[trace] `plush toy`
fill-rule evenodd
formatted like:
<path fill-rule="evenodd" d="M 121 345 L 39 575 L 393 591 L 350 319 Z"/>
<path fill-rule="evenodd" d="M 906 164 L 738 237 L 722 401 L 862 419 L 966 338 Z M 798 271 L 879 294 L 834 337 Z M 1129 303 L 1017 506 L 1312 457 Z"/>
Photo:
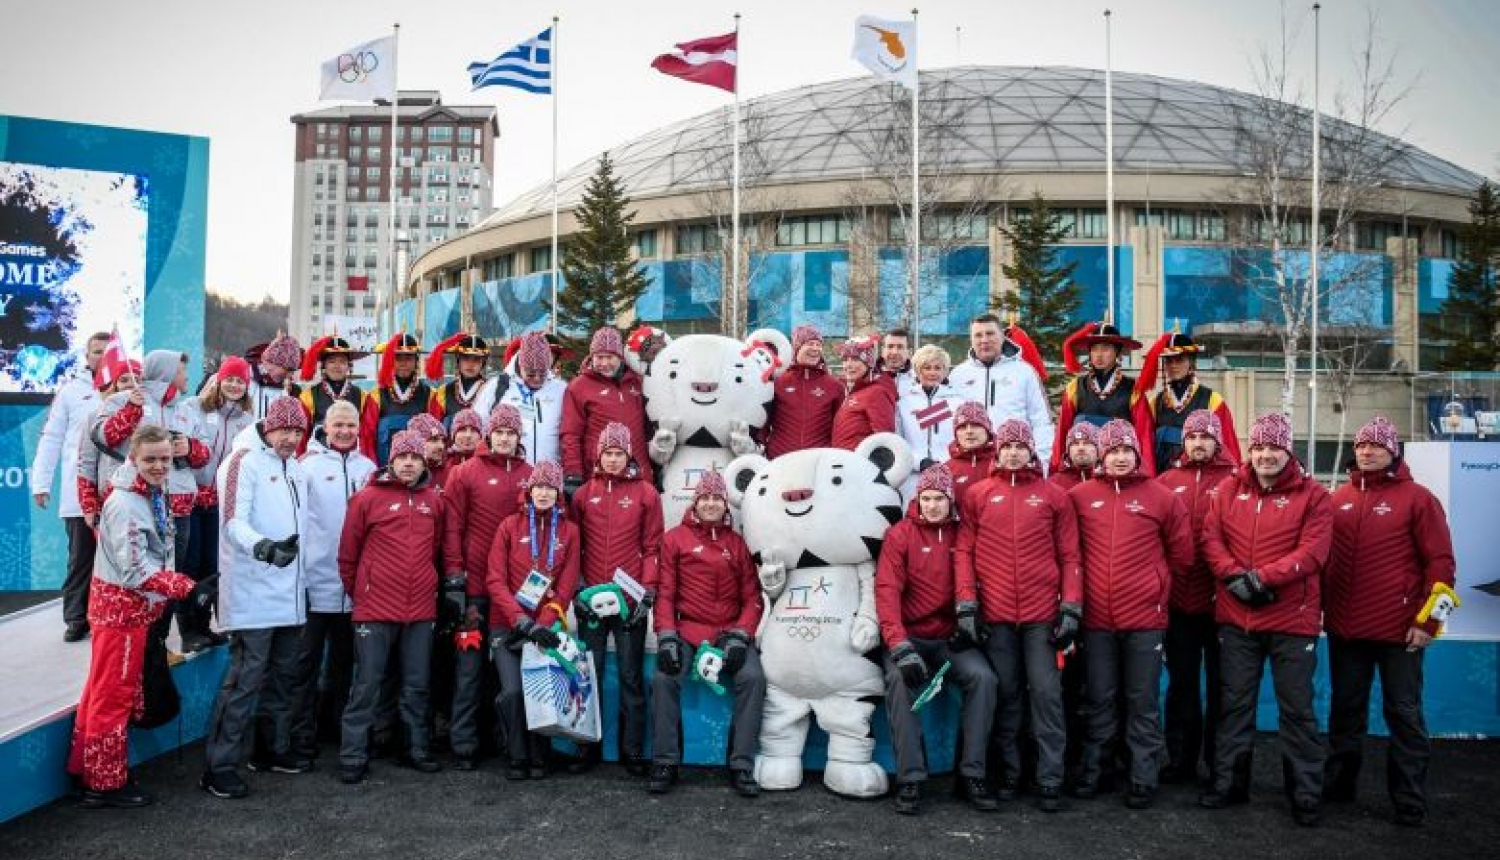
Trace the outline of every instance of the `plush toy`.
<path fill-rule="evenodd" d="M 578 601 L 589 609 L 591 617 L 577 619 L 579 626 L 597 627 L 602 619 L 621 616 L 627 606 L 622 587 L 613 583 L 602 583 L 582 590 L 578 596 Z"/>
<path fill-rule="evenodd" d="M 658 427 L 647 449 L 661 476 L 664 522 L 677 524 L 692 501 L 694 488 L 705 470 L 722 470 L 733 457 L 759 450 L 750 433 L 765 424 L 774 394 L 774 380 L 789 364 L 790 344 L 780 332 L 759 329 L 742 342 L 718 335 L 694 334 L 670 341 L 649 364 L 636 368 L 642 374 L 647 416 Z"/>
<path fill-rule="evenodd" d="M 726 691 L 720 678 L 725 661 L 725 652 L 706 641 L 699 646 L 693 657 L 692 670 L 692 678 L 701 682 L 718 695 L 725 695 Z"/>
<path fill-rule="evenodd" d="M 913 455 L 902 437 L 891 432 L 869 435 L 854 451 L 828 448 L 793 452 L 769 461 L 757 454 L 738 457 L 725 470 L 731 500 L 739 509 L 744 536 L 758 563 L 760 580 L 772 607 L 761 629 L 760 644 L 767 690 L 754 777 L 767 790 L 794 790 L 802 781 L 802 756 L 810 716 L 830 735 L 824 782 L 834 793 L 861 798 L 876 797 L 887 791 L 887 773 L 872 760 L 874 745 L 870 721 L 884 684 L 879 666 L 865 656 L 880 640 L 874 593 L 875 559 L 887 529 L 902 517 L 902 502 L 897 489 L 912 469 Z"/>

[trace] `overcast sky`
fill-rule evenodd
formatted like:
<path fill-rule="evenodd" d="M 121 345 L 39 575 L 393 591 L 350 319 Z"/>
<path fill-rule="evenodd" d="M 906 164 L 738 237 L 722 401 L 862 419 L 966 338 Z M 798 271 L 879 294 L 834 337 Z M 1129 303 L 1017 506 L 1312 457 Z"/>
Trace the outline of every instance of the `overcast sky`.
<path fill-rule="evenodd" d="M 561 73 L 560 170 L 659 126 L 721 106 L 723 93 L 662 76 L 647 65 L 674 42 L 726 32 L 741 11 L 741 92 L 745 98 L 862 73 L 848 57 L 856 15 L 907 16 L 910 4 L 851 0 L 557 0 L 553 3 L 506 0 L 360 0 L 262 0 L 237 3 L 178 0 L 5 0 L 0 58 L 0 113 L 202 135 L 211 139 L 207 287 L 247 300 L 288 296 L 292 214 L 293 114 L 318 108 L 318 64 L 355 44 L 389 33 L 392 22 L 401 23 L 399 82 L 403 88 L 439 89 L 448 104 L 496 104 L 501 128 L 494 190 L 496 204 L 549 179 L 550 118 L 548 98 L 498 87 L 470 94 L 464 66 L 538 33 L 558 13 Z M 1500 5 L 1495 0 L 1323 0 L 1323 105 L 1330 111 L 1333 91 L 1348 83 L 1367 8 L 1376 11 L 1400 75 L 1415 90 L 1387 129 L 1423 148 L 1485 176 L 1500 173 Z M 1261 45 L 1277 40 L 1279 7 L 1269 0 L 1114 0 L 1114 68 L 1252 90 L 1251 59 Z M 969 64 L 1103 66 L 1103 1 L 928 0 L 921 2 L 919 63 L 924 68 Z M 1310 2 L 1288 5 L 1288 16 L 1302 28 L 1300 71 L 1311 78 Z"/>

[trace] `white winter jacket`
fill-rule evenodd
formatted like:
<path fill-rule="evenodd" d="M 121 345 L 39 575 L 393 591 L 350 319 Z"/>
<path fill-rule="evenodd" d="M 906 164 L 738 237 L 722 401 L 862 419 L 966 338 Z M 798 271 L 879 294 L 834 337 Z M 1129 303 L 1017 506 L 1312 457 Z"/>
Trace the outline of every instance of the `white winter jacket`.
<path fill-rule="evenodd" d="M 1054 427 L 1045 392 L 1035 370 L 1018 356 L 997 358 L 993 363 L 986 364 L 973 357 L 971 352 L 970 357 L 952 370 L 947 382 L 963 400 L 978 402 L 984 405 L 995 429 L 1006 420 L 1017 418 L 1027 421 L 1033 431 L 1038 459 L 1044 463 L 1049 462 L 1054 438 Z"/>
<path fill-rule="evenodd" d="M 101 400 L 92 384 L 91 374 L 85 368 L 66 381 L 55 393 L 39 439 L 30 474 L 30 489 L 32 494 L 51 493 L 56 470 L 61 460 L 61 485 L 53 501 L 59 517 L 83 517 L 79 502 L 77 481 L 80 437 L 85 433 Z"/>
<path fill-rule="evenodd" d="M 307 527 L 301 542 L 310 611 L 332 613 L 352 611 L 352 604 L 344 590 L 338 571 L 337 554 L 349 498 L 364 486 L 377 469 L 376 464 L 357 449 L 343 454 L 326 446 L 320 437 L 311 440 L 300 462 L 307 481 Z"/>
<path fill-rule="evenodd" d="M 219 620 L 226 631 L 301 625 L 305 621 L 307 580 L 305 571 L 308 517 L 308 486 L 301 464 L 294 458 L 282 460 L 258 433 L 256 445 L 234 451 L 221 466 L 217 476 L 220 533 L 219 554 Z M 254 558 L 254 546 L 263 539 L 280 540 L 299 535 L 299 555 L 288 567 L 280 568 Z"/>
<path fill-rule="evenodd" d="M 551 375 L 539 390 L 533 391 L 517 376 L 511 376 L 505 392 L 497 392 L 496 380 L 489 381 L 476 399 L 475 407 L 486 421 L 496 403 L 507 403 L 517 408 L 522 417 L 522 441 L 525 451 L 524 461 L 534 466 L 541 460 L 560 462 L 560 430 L 566 383 Z"/>
<path fill-rule="evenodd" d="M 948 382 L 938 384 L 930 394 L 910 373 L 896 376 L 898 393 L 897 410 L 897 430 L 908 443 L 918 464 L 926 462 L 930 465 L 945 462 L 949 456 L 949 445 L 954 436 L 953 414 L 964 399 Z"/>

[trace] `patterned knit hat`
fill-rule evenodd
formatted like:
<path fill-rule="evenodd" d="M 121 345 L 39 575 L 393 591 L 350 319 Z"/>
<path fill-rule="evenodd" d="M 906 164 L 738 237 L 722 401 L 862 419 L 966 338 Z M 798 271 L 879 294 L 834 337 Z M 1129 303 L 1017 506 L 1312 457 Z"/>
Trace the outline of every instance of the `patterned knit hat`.
<path fill-rule="evenodd" d="M 248 384 L 251 376 L 251 369 L 249 363 L 239 356 L 228 356 L 221 363 L 215 374 L 218 379 L 234 378 Z"/>
<path fill-rule="evenodd" d="M 546 373 L 552 367 L 552 354 L 544 334 L 540 332 L 531 332 L 524 336 L 516 356 L 516 368 L 521 373 Z"/>
<path fill-rule="evenodd" d="M 418 433 L 411 430 L 405 430 L 396 433 L 392 438 L 390 444 L 388 462 L 394 462 L 399 455 L 411 455 L 425 459 L 423 437 Z"/>
<path fill-rule="evenodd" d="M 543 460 L 535 464 L 530 476 L 523 482 L 523 488 L 528 490 L 533 487 L 546 486 L 561 490 L 564 483 L 564 477 L 561 467 L 553 460 Z"/>
<path fill-rule="evenodd" d="M 955 411 L 953 421 L 955 430 L 967 425 L 979 425 L 985 430 L 987 435 L 994 436 L 994 431 L 988 413 L 983 405 L 974 401 L 965 401 L 959 405 Z"/>
<path fill-rule="evenodd" d="M 791 340 L 791 355 L 788 360 L 788 365 L 797 363 L 797 357 L 804 345 L 813 342 L 819 343 L 821 349 L 822 335 L 816 326 L 803 324 L 793 329 Z"/>
<path fill-rule="evenodd" d="M 416 434 L 418 438 L 424 440 L 434 438 L 447 438 L 447 434 L 441 421 L 424 412 L 412 416 L 405 429 L 409 432 Z"/>
<path fill-rule="evenodd" d="M 282 334 L 269 342 L 259 357 L 262 362 L 284 368 L 289 371 L 295 371 L 300 367 L 302 355 L 302 348 L 296 339 L 290 335 Z"/>
<path fill-rule="evenodd" d="M 1035 457 L 1035 445 L 1033 431 L 1029 424 L 1021 419 L 1012 418 L 1003 422 L 995 433 L 997 450 L 1009 443 L 1022 443 Z"/>
<path fill-rule="evenodd" d="M 283 395 L 272 400 L 261 422 L 263 431 L 269 432 L 281 429 L 299 429 L 305 433 L 308 429 L 308 416 L 300 401 L 294 397 Z"/>
<path fill-rule="evenodd" d="M 451 424 L 451 432 L 456 436 L 459 430 L 466 427 L 482 434 L 484 422 L 476 411 L 466 407 L 455 415 Z"/>
<path fill-rule="evenodd" d="M 951 502 L 954 498 L 954 486 L 953 475 L 946 463 L 941 463 L 930 467 L 921 473 L 916 483 L 914 494 L 914 498 L 919 498 L 924 491 L 938 491 L 943 493 Z"/>
<path fill-rule="evenodd" d="M 591 340 L 589 357 L 604 353 L 612 354 L 624 359 L 624 352 L 622 338 L 617 330 L 610 326 L 604 326 L 596 331 Z"/>
<path fill-rule="evenodd" d="M 1098 427 L 1086 421 L 1078 420 L 1068 432 L 1066 439 L 1067 444 L 1077 441 L 1086 441 L 1098 447 Z"/>
<path fill-rule="evenodd" d="M 495 406 L 490 415 L 484 431 L 486 437 L 500 429 L 509 429 L 515 432 L 518 436 L 522 434 L 522 416 L 517 408 L 510 404 L 502 403 Z"/>
<path fill-rule="evenodd" d="M 694 502 L 703 497 L 716 496 L 727 501 L 728 497 L 727 485 L 722 475 L 715 469 L 709 469 L 703 473 L 694 489 Z"/>
<path fill-rule="evenodd" d="M 1376 416 L 1359 429 L 1354 438 L 1355 447 L 1365 443 L 1372 443 L 1384 448 L 1394 456 L 1400 456 L 1400 440 L 1398 431 L 1392 423 L 1383 416 Z"/>
<path fill-rule="evenodd" d="M 1251 447 L 1260 446 L 1276 447 L 1290 452 L 1292 448 L 1293 431 L 1290 422 L 1283 414 L 1276 412 L 1258 417 L 1252 425 L 1249 438 Z"/>
<path fill-rule="evenodd" d="M 1122 446 L 1130 448 L 1137 456 L 1138 462 L 1140 457 L 1140 445 L 1134 427 L 1130 422 L 1120 419 L 1114 419 L 1105 424 L 1098 432 L 1096 443 L 1102 454 Z"/>
<path fill-rule="evenodd" d="M 1182 430 L 1183 437 L 1197 433 L 1210 435 L 1221 447 L 1223 442 L 1222 429 L 1222 423 L 1217 414 L 1209 410 L 1199 409 L 1192 412 L 1185 418 Z"/>
<path fill-rule="evenodd" d="M 596 446 L 596 456 L 601 456 L 608 448 L 616 448 L 630 454 L 632 439 L 630 430 L 624 425 L 618 422 L 611 422 L 605 426 L 598 439 Z"/>
<path fill-rule="evenodd" d="M 873 371 L 876 365 L 876 358 L 878 350 L 878 339 L 872 336 L 861 338 L 851 338 L 843 343 L 839 348 L 839 355 L 844 361 L 857 360 L 863 363 Z"/>

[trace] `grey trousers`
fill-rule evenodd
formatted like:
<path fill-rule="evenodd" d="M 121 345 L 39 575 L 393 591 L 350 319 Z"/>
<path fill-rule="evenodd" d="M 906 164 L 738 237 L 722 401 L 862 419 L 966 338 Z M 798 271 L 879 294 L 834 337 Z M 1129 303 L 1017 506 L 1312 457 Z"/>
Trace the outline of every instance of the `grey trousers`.
<path fill-rule="evenodd" d="M 729 678 L 733 699 L 733 709 L 728 756 L 729 768 L 753 770 L 766 688 L 766 683 L 757 648 L 749 647 L 743 666 Z M 683 684 L 687 682 L 690 669 L 685 665 L 677 675 L 669 675 L 657 668 L 652 677 L 653 761 L 658 764 L 679 765 L 682 758 L 681 692 Z"/>
<path fill-rule="evenodd" d="M 343 767 L 356 767 L 368 764 L 370 731 L 374 724 L 383 681 L 387 675 L 392 649 L 399 644 L 401 667 L 399 705 L 400 714 L 407 731 L 408 751 L 414 757 L 428 754 L 427 714 L 433 621 L 408 623 L 382 622 L 359 622 L 354 625 L 355 667 L 349 702 L 343 714 L 340 762 Z"/>
<path fill-rule="evenodd" d="M 998 685 L 996 677 L 985 657 L 978 649 L 952 650 L 944 640 L 909 639 L 932 674 L 946 661 L 951 663 L 944 682 L 957 683 L 964 691 L 961 725 L 962 746 L 958 768 L 961 776 L 983 779 L 988 740 L 994 719 Z M 923 690 L 910 690 L 887 652 L 884 658 L 887 715 L 896 756 L 896 779 L 898 783 L 923 782 L 928 776 L 922 736 L 921 715 L 911 711 L 912 703 Z"/>
<path fill-rule="evenodd" d="M 294 745 L 300 749 L 316 748 L 320 718 L 324 720 L 324 728 L 338 724 L 327 722 L 327 715 L 340 722 L 348 700 L 353 677 L 354 655 L 353 632 L 351 613 L 330 613 L 309 611 L 303 633 L 296 684 L 293 693 L 295 708 L 292 730 Z M 325 664 L 326 651 L 326 683 L 319 690 Z"/>
<path fill-rule="evenodd" d="M 1326 769 L 1329 779 L 1345 780 L 1353 787 L 1363 761 L 1363 742 L 1368 726 L 1369 698 L 1377 667 L 1380 675 L 1383 715 L 1390 734 L 1386 765 L 1387 790 L 1393 803 L 1427 809 L 1426 777 L 1431 748 L 1422 708 L 1423 650 L 1407 651 L 1405 645 L 1328 636 L 1332 690 L 1329 724 L 1329 757 Z"/>
<path fill-rule="evenodd" d="M 535 744 L 529 742 L 520 667 L 521 653 L 505 646 L 509 631 L 491 629 L 490 634 L 490 654 L 499 680 L 499 691 L 496 698 L 497 726 L 502 748 L 511 763 L 526 762 Z"/>
<path fill-rule="evenodd" d="M 1227 625 L 1221 625 L 1219 634 L 1223 691 L 1222 713 L 1216 750 L 1215 789 L 1248 793 L 1256 708 L 1264 665 L 1269 660 L 1279 714 L 1278 738 L 1283 758 L 1284 788 L 1292 802 L 1316 806 L 1321 802 L 1325 756 L 1314 711 L 1313 675 L 1317 664 L 1316 637 L 1274 633 L 1248 633 Z"/>
<path fill-rule="evenodd" d="M 243 758 L 247 738 L 258 717 L 264 734 L 259 747 L 275 755 L 290 752 L 294 702 L 292 696 L 296 680 L 302 630 L 301 625 L 253 630 L 232 631 L 230 648 L 231 661 L 215 703 L 212 723 L 206 743 L 206 761 L 208 770 L 219 772 L 234 770 Z"/>
<path fill-rule="evenodd" d="M 594 656 L 596 672 L 602 675 L 605 665 L 607 640 L 613 635 L 620 688 L 619 702 L 620 710 L 619 717 L 623 724 L 620 751 L 625 759 L 643 759 L 646 728 L 646 700 L 644 674 L 644 659 L 647 628 L 645 624 L 630 626 L 624 625 L 618 616 L 601 620 L 596 626 L 580 625 L 578 634 L 587 650 Z"/>
<path fill-rule="evenodd" d="M 1023 706 L 1029 700 L 1032 733 L 1037 747 L 1036 782 L 1041 787 L 1060 788 L 1063 782 L 1065 749 L 1067 740 L 1062 685 L 1062 674 L 1057 663 L 1057 652 L 1051 641 L 1051 625 L 1043 623 L 1021 625 L 989 624 L 989 636 L 985 646 L 985 655 L 998 680 L 997 732 L 1004 772 L 1001 776 L 1005 782 L 1018 782 L 1023 774 L 1020 737 L 1024 720 Z"/>
<path fill-rule="evenodd" d="M 1097 783 L 1118 728 L 1120 700 L 1124 701 L 1126 722 L 1124 736 L 1131 760 L 1130 783 L 1154 791 L 1165 752 L 1165 742 L 1160 713 L 1160 677 L 1162 672 L 1164 631 L 1087 631 L 1083 633 L 1082 645 L 1086 675 L 1085 688 L 1086 736 L 1080 777 L 1084 783 Z"/>
<path fill-rule="evenodd" d="M 96 540 L 93 529 L 89 527 L 82 516 L 63 518 L 68 541 L 68 559 L 66 575 L 62 588 L 64 623 L 86 623 L 89 597 L 96 546 Z"/>

